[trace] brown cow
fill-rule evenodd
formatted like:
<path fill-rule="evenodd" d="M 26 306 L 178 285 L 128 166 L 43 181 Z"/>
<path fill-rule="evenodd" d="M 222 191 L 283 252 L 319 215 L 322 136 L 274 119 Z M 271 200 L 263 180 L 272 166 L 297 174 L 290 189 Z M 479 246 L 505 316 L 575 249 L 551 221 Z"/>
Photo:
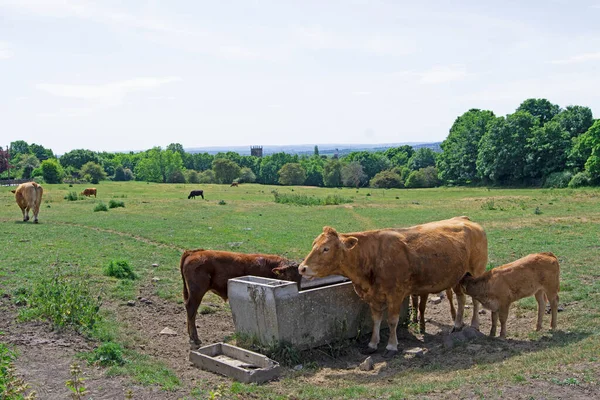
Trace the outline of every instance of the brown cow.
<path fill-rule="evenodd" d="M 492 324 L 490 336 L 496 336 L 497 323 L 499 318 L 501 326 L 500 337 L 506 337 L 506 323 L 511 303 L 522 298 L 534 295 L 538 303 L 538 317 L 536 327 L 537 331 L 541 330 L 546 296 L 550 303 L 552 313 L 551 328 L 556 330 L 557 320 L 559 281 L 560 267 L 557 259 L 554 254 L 547 252 L 528 255 L 515 261 L 493 269 L 478 277 L 473 277 L 468 274 L 461 280 L 461 284 L 467 294 L 481 302 L 484 307 L 492 310 Z"/>
<path fill-rule="evenodd" d="M 94 195 L 95 198 L 97 194 L 97 189 L 95 188 L 85 188 L 81 193 L 81 195 L 88 196 Z"/>
<path fill-rule="evenodd" d="M 38 223 L 38 214 L 44 188 L 35 182 L 28 182 L 19 185 L 15 190 L 10 191 L 15 194 L 15 198 L 17 203 L 21 209 L 23 214 L 23 221 L 29 221 L 29 211 L 33 210 L 34 223 Z"/>
<path fill-rule="evenodd" d="M 371 340 L 366 351 L 371 353 L 376 351 L 380 338 L 379 332 L 383 311 L 387 308 L 390 335 L 384 356 L 391 357 L 398 353 L 396 331 L 403 300 L 410 294 L 420 295 L 439 292 L 448 288 L 454 288 L 458 302 L 457 314 L 454 323 L 454 330 L 462 329 L 465 295 L 458 283 L 468 270 L 477 271 L 477 276 L 484 272 L 487 261 L 487 239 L 483 228 L 466 217 L 456 217 L 451 219 L 400 229 L 387 229 L 341 234 L 331 227 L 324 227 L 323 232 L 314 240 L 312 250 L 299 267 L 300 273 L 307 278 L 320 277 L 336 274 L 345 276 L 352 280 L 356 293 L 370 305 L 374 325 Z M 474 299 L 473 315 L 471 324 L 475 329 L 479 327 L 478 304 Z"/>
<path fill-rule="evenodd" d="M 233 278 L 250 275 L 292 281 L 296 282 L 300 288 L 301 276 L 298 271 L 298 264 L 279 256 L 263 254 L 248 254 L 198 249 L 185 251 L 181 257 L 180 266 L 183 282 L 183 294 L 187 315 L 187 322 L 188 332 L 192 349 L 199 347 L 201 343 L 197 331 L 195 321 L 198 308 L 205 293 L 210 290 L 220 296 L 223 300 L 227 302 L 227 281 Z"/>
<path fill-rule="evenodd" d="M 239 186 L 238 182 L 232 182 L 230 186 L 233 187 L 237 187 Z"/>

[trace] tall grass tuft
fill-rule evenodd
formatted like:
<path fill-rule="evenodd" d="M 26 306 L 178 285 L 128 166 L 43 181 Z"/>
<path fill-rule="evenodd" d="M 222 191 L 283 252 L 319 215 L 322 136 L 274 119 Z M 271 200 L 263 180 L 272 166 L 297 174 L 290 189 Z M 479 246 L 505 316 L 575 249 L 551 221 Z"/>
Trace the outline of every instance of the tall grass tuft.
<path fill-rule="evenodd" d="M 101 297 L 91 294 L 88 278 L 82 275 L 77 268 L 63 268 L 59 265 L 56 265 L 38 278 L 33 284 L 27 303 L 27 308 L 21 310 L 19 316 L 20 320 L 41 319 L 48 319 L 58 331 L 68 327 L 80 332 L 89 333 L 93 331 L 96 325 L 101 319 L 99 312 L 102 303 Z"/>
<path fill-rule="evenodd" d="M 274 199 L 276 203 L 285 204 L 291 204 L 308 206 L 335 205 L 350 203 L 354 200 L 335 194 L 330 194 L 325 197 L 308 196 L 303 194 L 283 194 L 273 190 Z"/>
<path fill-rule="evenodd" d="M 93 212 L 104 211 L 108 211 L 108 209 L 107 205 L 102 202 L 99 202 L 94 208 Z"/>
<path fill-rule="evenodd" d="M 137 279 L 137 276 L 130 265 L 128 261 L 124 260 L 111 260 L 104 270 L 104 275 L 114 277 L 118 279 L 126 279 L 133 280 Z"/>
<path fill-rule="evenodd" d="M 84 198 L 83 197 L 83 196 L 78 195 L 77 192 L 71 191 L 73 192 L 69 192 L 64 198 L 65 200 L 70 201 L 76 201 Z"/>
<path fill-rule="evenodd" d="M 112 199 L 109 202 L 109 208 L 125 207 L 125 205 L 123 201 L 119 201 Z"/>

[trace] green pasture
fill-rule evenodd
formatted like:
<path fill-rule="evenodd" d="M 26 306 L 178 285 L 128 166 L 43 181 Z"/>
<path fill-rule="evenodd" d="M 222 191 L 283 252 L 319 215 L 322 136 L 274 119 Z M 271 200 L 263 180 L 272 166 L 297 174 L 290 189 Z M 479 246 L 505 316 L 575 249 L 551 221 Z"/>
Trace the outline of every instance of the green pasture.
<path fill-rule="evenodd" d="M 340 374 L 319 386 L 308 381 L 309 372 L 289 371 L 282 382 L 258 386 L 234 383 L 219 390 L 227 396 L 248 393 L 265 398 L 354 398 L 379 397 L 400 398 L 458 388 L 466 384 L 474 387 L 524 383 L 534 380 L 550 380 L 572 367 L 591 362 L 597 373 L 600 345 L 600 189 L 498 189 L 476 188 L 398 189 L 334 189 L 243 184 L 238 187 L 218 185 L 160 184 L 134 182 L 103 182 L 97 185 L 98 197 L 67 201 L 68 193 L 83 191 L 84 185 L 44 185 L 44 195 L 38 224 L 21 222 L 21 213 L 9 188 L 0 187 L 0 295 L 25 293 L 50 269 L 60 265 L 77 270 L 103 295 L 103 308 L 133 296 L 140 282 L 147 282 L 152 274 L 160 274 L 162 280 L 156 284 L 157 295 L 181 304 L 181 282 L 179 260 L 182 250 L 196 248 L 281 254 L 298 261 L 309 252 L 313 240 L 326 224 L 344 232 L 390 227 L 403 227 L 466 214 L 485 228 L 489 243 L 489 269 L 533 252 L 550 251 L 557 255 L 561 264 L 561 304 L 569 305 L 559 316 L 559 332 L 532 333 L 530 339 L 540 344 L 533 351 L 523 352 L 498 342 L 511 357 L 492 360 L 474 355 L 468 364 L 459 365 L 451 356 L 434 364 L 416 360 L 393 360 L 384 377 L 366 377 L 352 373 Z M 351 201 L 341 205 L 307 206 L 274 203 L 274 192 L 321 197 L 336 195 Z M 124 281 L 103 275 L 103 271 L 110 261 L 123 259 L 129 262 L 139 279 Z M 178 385 L 176 378 L 161 368 L 156 368 L 167 380 L 158 377 L 138 381 L 170 387 Z M 523 299 L 512 311 L 534 312 L 537 303 L 532 299 Z M 218 389 L 207 384 L 192 391 L 191 397 L 203 398 Z M 122 201 L 125 206 L 94 212 L 97 203 L 109 204 L 111 199 Z M 190 189 L 204 189 L 205 198 L 187 199 Z M 106 324 L 117 324 L 118 317 L 104 310 Z M 96 340 L 119 340 L 119 335 L 96 334 Z M 122 368 L 136 380 L 135 368 Z M 139 355 L 133 358 L 153 362 Z"/>

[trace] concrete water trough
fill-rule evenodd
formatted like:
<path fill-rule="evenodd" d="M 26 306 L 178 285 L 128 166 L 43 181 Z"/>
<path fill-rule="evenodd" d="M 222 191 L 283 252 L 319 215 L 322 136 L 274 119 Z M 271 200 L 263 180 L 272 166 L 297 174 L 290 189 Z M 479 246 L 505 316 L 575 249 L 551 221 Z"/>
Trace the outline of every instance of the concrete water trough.
<path fill-rule="evenodd" d="M 369 306 L 357 296 L 350 281 L 340 275 L 307 281 L 302 280 L 300 292 L 296 283 L 287 281 L 251 276 L 245 276 L 228 280 L 228 296 L 236 332 L 253 336 L 265 345 L 275 342 L 288 342 L 300 350 L 316 347 L 339 340 L 353 338 L 360 334 L 372 332 L 372 323 Z M 400 321 L 405 321 L 408 316 L 408 301 L 405 301 Z"/>
<path fill-rule="evenodd" d="M 277 378 L 280 372 L 280 367 L 277 362 L 263 355 L 231 345 L 223 343 L 216 343 L 190 351 L 189 357 L 190 361 L 200 368 L 227 376 L 244 383 L 262 383 Z"/>

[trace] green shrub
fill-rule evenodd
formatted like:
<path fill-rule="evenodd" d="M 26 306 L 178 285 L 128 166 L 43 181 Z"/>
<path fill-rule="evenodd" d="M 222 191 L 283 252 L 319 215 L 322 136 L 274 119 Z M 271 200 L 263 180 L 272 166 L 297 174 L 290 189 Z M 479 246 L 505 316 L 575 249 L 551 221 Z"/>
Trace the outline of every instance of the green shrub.
<path fill-rule="evenodd" d="M 125 205 L 123 201 L 119 201 L 111 199 L 109 202 L 109 208 L 125 207 Z"/>
<path fill-rule="evenodd" d="M 0 342 L 0 399 L 9 399 L 13 400 L 28 399 L 32 399 L 36 398 L 36 391 L 30 391 L 29 384 L 27 383 L 15 373 L 14 361 L 16 360 L 16 355 L 14 351 L 9 348 L 6 344 Z"/>
<path fill-rule="evenodd" d="M 226 205 L 227 204 L 224 200 L 220 200 L 218 204 L 221 205 Z"/>
<path fill-rule="evenodd" d="M 544 183 L 543 187 L 548 188 L 566 188 L 573 177 L 572 173 L 568 171 L 564 171 L 560 172 L 556 172 L 549 174 Z"/>
<path fill-rule="evenodd" d="M 370 186 L 374 188 L 404 188 L 404 183 L 400 175 L 392 170 L 387 170 L 377 173 L 370 181 Z"/>
<path fill-rule="evenodd" d="M 585 186 L 589 186 L 591 184 L 591 180 L 589 174 L 586 172 L 580 172 L 575 175 L 572 178 L 569 182 L 568 185 L 569 188 L 576 188 Z"/>
<path fill-rule="evenodd" d="M 117 343 L 111 342 L 105 342 L 100 345 L 92 352 L 86 358 L 89 363 L 104 366 L 123 365 L 126 361 L 123 357 L 123 349 L 121 345 Z"/>
<path fill-rule="evenodd" d="M 58 329 L 69 327 L 81 332 L 91 332 L 101 319 L 99 312 L 101 304 L 101 296 L 92 295 L 88 277 L 82 275 L 78 269 L 71 268 L 63 269 L 58 265 L 53 268 L 50 268 L 34 282 L 29 296 L 27 308 L 20 310 L 19 318 L 23 320 L 38 319 L 46 319 L 53 323 L 54 327 Z"/>
<path fill-rule="evenodd" d="M 336 205 L 353 202 L 352 199 L 345 198 L 336 194 L 334 195 L 329 195 L 324 198 L 321 198 L 313 196 L 309 196 L 301 194 L 282 194 L 276 191 L 273 191 L 274 199 L 276 203 L 285 204 L 290 204 L 310 206 L 327 205 Z"/>
<path fill-rule="evenodd" d="M 65 200 L 70 201 L 75 201 L 79 200 L 83 198 L 84 197 L 77 194 L 79 193 L 72 191 L 74 192 L 69 192 L 64 198 Z"/>
<path fill-rule="evenodd" d="M 137 276 L 130 265 L 128 261 L 124 260 L 111 260 L 104 270 L 104 275 L 114 277 L 118 279 L 128 279 L 133 280 L 137 279 Z"/>
<path fill-rule="evenodd" d="M 93 212 L 104 211 L 108 211 L 108 207 L 103 202 L 99 202 L 94 208 Z"/>

